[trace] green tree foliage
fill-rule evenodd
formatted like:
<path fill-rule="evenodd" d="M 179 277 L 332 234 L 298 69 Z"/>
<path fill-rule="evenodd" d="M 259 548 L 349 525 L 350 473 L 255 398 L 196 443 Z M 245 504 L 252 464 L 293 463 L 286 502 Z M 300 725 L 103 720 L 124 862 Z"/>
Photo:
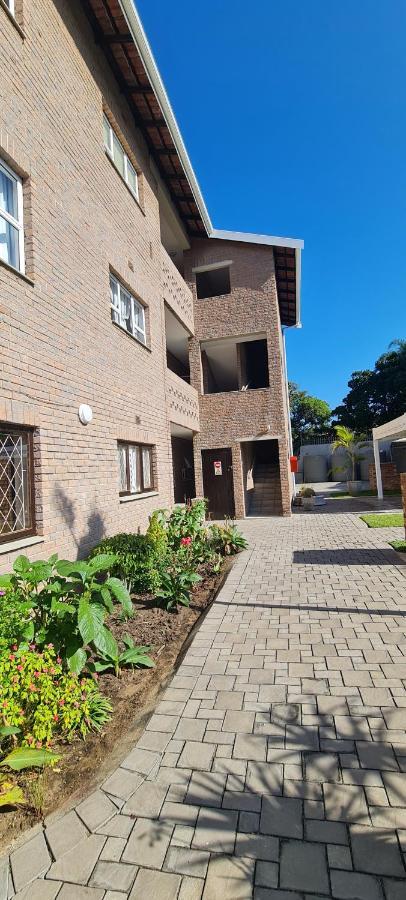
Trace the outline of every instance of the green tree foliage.
<path fill-rule="evenodd" d="M 379 357 L 373 370 L 354 371 L 348 384 L 350 390 L 341 404 L 332 412 L 338 422 L 344 424 L 358 433 L 364 433 L 376 426 L 391 420 L 403 414 L 406 409 L 406 340 L 396 340 L 391 343 L 387 351 Z"/>
<path fill-rule="evenodd" d="M 295 451 L 299 450 L 302 438 L 326 432 L 329 428 L 331 416 L 331 410 L 329 404 L 325 401 L 310 395 L 305 391 L 300 390 L 297 384 L 289 382 L 289 393 L 293 444 Z"/>

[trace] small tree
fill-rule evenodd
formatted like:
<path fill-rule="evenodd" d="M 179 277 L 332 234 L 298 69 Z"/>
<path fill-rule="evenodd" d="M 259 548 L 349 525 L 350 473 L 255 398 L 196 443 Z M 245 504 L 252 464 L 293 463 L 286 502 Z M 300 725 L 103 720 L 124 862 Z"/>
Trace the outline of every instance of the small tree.
<path fill-rule="evenodd" d="M 340 449 L 344 450 L 351 467 L 352 476 L 351 480 L 356 481 L 356 464 L 364 459 L 364 455 L 358 451 L 368 445 L 365 442 L 361 443 L 353 431 L 343 425 L 335 425 L 336 439 L 333 443 L 333 451 Z M 343 471 L 345 467 L 337 467 L 332 471 Z"/>

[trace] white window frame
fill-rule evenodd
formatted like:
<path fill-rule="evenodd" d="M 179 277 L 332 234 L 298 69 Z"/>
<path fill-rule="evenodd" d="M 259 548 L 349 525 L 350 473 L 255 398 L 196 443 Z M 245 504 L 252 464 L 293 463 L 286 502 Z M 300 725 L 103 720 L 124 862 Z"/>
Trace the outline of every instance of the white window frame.
<path fill-rule="evenodd" d="M 18 232 L 19 265 L 16 271 L 20 271 L 23 275 L 25 272 L 25 260 L 24 237 L 23 212 L 23 188 L 21 178 L 0 158 L 0 170 L 4 171 L 7 177 L 14 181 L 16 185 L 17 205 L 17 219 L 4 210 L 0 208 L 0 217 L 13 226 Z M 12 265 L 5 261 L 0 258 L 0 262 L 4 262 L 8 265 Z M 14 269 L 16 267 L 10 266 Z"/>
<path fill-rule="evenodd" d="M 8 8 L 11 15 L 15 16 L 15 0 L 5 0 L 6 5 Z"/>
<path fill-rule="evenodd" d="M 145 346 L 147 345 L 146 336 L 145 306 L 127 290 L 121 283 L 117 277 L 110 272 L 111 311 L 112 321 L 137 340 Z M 123 304 L 121 301 L 122 293 L 129 299 L 131 312 L 130 319 L 131 327 L 128 329 L 125 318 L 122 314 Z M 136 324 L 136 312 L 141 312 L 141 326 Z M 113 284 L 116 289 L 116 303 L 115 300 L 115 293 L 112 288 Z"/>
<path fill-rule="evenodd" d="M 109 139 L 108 143 L 104 142 L 105 149 L 114 166 L 119 173 L 120 177 L 123 177 L 128 188 L 139 204 L 139 179 L 138 172 L 129 158 L 120 140 L 112 127 L 110 122 L 105 113 L 103 116 L 105 125 L 108 127 Z M 124 177 L 120 172 L 114 160 L 113 143 L 113 135 L 123 151 L 124 169 Z M 135 174 L 135 178 L 136 190 L 133 189 L 128 177 L 128 166 L 130 165 Z"/>

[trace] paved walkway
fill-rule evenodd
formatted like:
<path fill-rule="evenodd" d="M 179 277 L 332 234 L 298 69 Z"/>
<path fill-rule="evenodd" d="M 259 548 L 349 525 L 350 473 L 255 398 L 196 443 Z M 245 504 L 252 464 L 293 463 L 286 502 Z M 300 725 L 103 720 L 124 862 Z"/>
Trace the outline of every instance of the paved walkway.
<path fill-rule="evenodd" d="M 352 900 L 406 900 L 406 569 L 400 557 L 388 548 L 381 531 L 367 529 L 354 514 L 334 514 L 299 514 L 290 519 L 258 519 L 243 523 L 251 548 L 240 556 L 138 744 L 122 764 L 96 792 L 63 817 L 54 818 L 11 854 L 10 896 L 32 900 L 212 900 L 319 900 L 330 897 Z M 0 881 L 5 887 L 8 869 L 5 860 Z"/>

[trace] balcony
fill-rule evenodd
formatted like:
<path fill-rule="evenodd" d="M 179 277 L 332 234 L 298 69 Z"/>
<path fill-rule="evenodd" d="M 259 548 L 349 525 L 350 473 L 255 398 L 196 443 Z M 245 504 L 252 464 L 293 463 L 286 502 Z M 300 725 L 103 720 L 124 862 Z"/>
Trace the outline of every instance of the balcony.
<path fill-rule="evenodd" d="M 163 296 L 164 301 L 171 309 L 192 335 L 194 332 L 193 298 L 192 293 L 186 284 L 182 276 L 174 264 L 163 246 L 161 246 L 162 266 Z"/>
<path fill-rule="evenodd" d="M 168 368 L 166 372 L 168 415 L 170 422 L 178 425 L 195 432 L 199 431 L 199 404 L 197 391 L 189 384 Z"/>

